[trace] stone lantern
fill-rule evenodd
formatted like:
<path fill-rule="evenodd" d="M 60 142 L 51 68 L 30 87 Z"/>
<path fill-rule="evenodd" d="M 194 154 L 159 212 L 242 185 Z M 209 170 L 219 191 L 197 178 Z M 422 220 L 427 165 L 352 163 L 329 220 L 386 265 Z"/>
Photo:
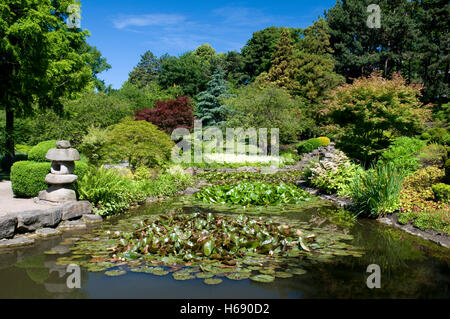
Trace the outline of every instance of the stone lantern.
<path fill-rule="evenodd" d="M 76 149 L 72 148 L 70 142 L 62 140 L 56 142 L 56 147 L 49 150 L 46 155 L 47 159 L 52 161 L 51 166 L 51 173 L 47 174 L 45 180 L 49 185 L 48 189 L 40 192 L 38 197 L 39 199 L 54 202 L 76 201 L 76 194 L 72 187 L 72 183 L 77 180 L 77 175 L 73 174 L 75 166 L 74 161 L 80 160 L 79 152 Z"/>

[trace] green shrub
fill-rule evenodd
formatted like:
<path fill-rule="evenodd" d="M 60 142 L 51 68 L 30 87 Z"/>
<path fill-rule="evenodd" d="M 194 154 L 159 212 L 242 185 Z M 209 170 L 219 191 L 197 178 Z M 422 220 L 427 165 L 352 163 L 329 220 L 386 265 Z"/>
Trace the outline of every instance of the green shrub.
<path fill-rule="evenodd" d="M 45 181 L 45 177 L 50 171 L 51 162 L 45 162 L 18 161 L 20 162 L 15 162 L 11 168 L 11 172 L 10 177 L 12 188 L 14 195 L 18 197 L 36 197 L 41 190 L 47 189 L 48 185 Z"/>
<path fill-rule="evenodd" d="M 405 175 L 400 169 L 391 163 L 379 165 L 366 171 L 362 171 L 357 173 L 349 187 L 351 197 L 354 203 L 353 209 L 356 213 L 372 217 L 377 217 L 384 214 L 391 213 L 398 209 L 400 203 L 399 198 L 403 180 Z"/>
<path fill-rule="evenodd" d="M 316 149 L 322 146 L 322 142 L 316 138 L 312 138 L 312 139 L 307 140 L 299 143 L 297 147 L 298 153 L 299 154 L 307 153 L 311 152 Z"/>
<path fill-rule="evenodd" d="M 450 184 L 450 159 L 448 159 L 445 164 L 444 166 L 445 170 L 445 174 L 444 181 L 448 184 Z"/>
<path fill-rule="evenodd" d="M 426 146 L 421 150 L 421 155 L 420 153 L 419 158 L 421 162 L 423 167 L 432 166 L 436 165 L 440 167 L 442 167 L 444 163 L 447 156 L 447 150 L 445 146 L 434 143 L 433 143 Z"/>
<path fill-rule="evenodd" d="M 201 191 L 194 195 L 196 198 L 208 203 L 213 203 L 239 205 L 247 206 L 252 205 L 263 206 L 279 204 L 296 203 L 303 201 L 311 196 L 305 191 L 293 185 L 286 184 L 282 183 L 278 184 L 274 184 L 258 181 L 256 182 L 244 182 L 229 185 L 225 184 L 208 187 L 203 188 Z"/>
<path fill-rule="evenodd" d="M 121 213 L 131 206 L 143 202 L 147 197 L 145 193 L 141 188 L 141 184 L 123 176 L 113 170 L 91 166 L 83 177 L 78 181 L 78 190 L 80 199 L 87 200 L 93 204 L 96 213 L 103 216 Z"/>
<path fill-rule="evenodd" d="M 80 146 L 80 150 L 86 157 L 91 164 L 96 165 L 103 162 L 105 156 L 104 152 L 105 150 L 105 146 L 108 142 L 108 130 L 96 127 L 89 127 L 88 134 L 83 137 L 82 142 Z"/>
<path fill-rule="evenodd" d="M 421 165 L 418 157 L 417 157 L 420 151 L 427 143 L 415 138 L 403 137 L 399 137 L 392 142 L 388 150 L 384 151 L 381 155 L 379 162 L 378 160 L 379 165 L 389 162 L 394 164 L 394 165 L 407 173 L 411 173 L 418 169 Z"/>
<path fill-rule="evenodd" d="M 446 128 L 438 127 L 434 127 L 430 129 L 429 130 L 428 132 L 430 136 L 430 142 L 436 143 L 439 144 L 448 144 L 448 142 L 450 142 L 449 138 L 450 136 Z"/>
<path fill-rule="evenodd" d="M 152 180 L 142 181 L 142 188 L 148 196 L 162 197 L 160 196 L 169 196 L 173 195 L 182 190 L 194 185 L 192 177 L 190 174 L 176 172 L 172 173 L 167 172 L 160 175 L 156 179 Z"/>
<path fill-rule="evenodd" d="M 149 167 L 160 166 L 170 161 L 171 151 L 174 144 L 170 137 L 165 133 L 161 131 L 153 124 L 145 121 L 135 121 L 127 120 L 113 126 L 109 134 L 108 142 L 104 149 L 110 160 L 117 161 L 125 160 L 129 162 L 131 167 L 134 169 L 140 166 L 145 166 Z"/>
<path fill-rule="evenodd" d="M 18 161 L 12 166 L 10 178 L 11 180 L 13 193 L 18 197 L 36 197 L 40 191 L 47 189 L 48 185 L 45 181 L 45 176 L 50 172 L 51 162 Z M 74 174 L 78 176 L 79 181 L 86 173 L 88 166 L 85 162 L 78 161 L 75 164 Z M 76 192 L 78 181 L 73 185 Z"/>
<path fill-rule="evenodd" d="M 443 183 L 439 183 L 432 186 L 432 189 L 436 199 L 437 200 L 444 203 L 450 204 L 450 185 L 448 185 Z"/>
<path fill-rule="evenodd" d="M 327 146 L 330 144 L 330 139 L 327 137 L 318 137 L 317 139 L 321 142 L 322 146 L 326 147 Z"/>
<path fill-rule="evenodd" d="M 429 133 L 425 132 L 420 135 L 420 139 L 426 141 L 430 140 L 431 136 Z"/>
<path fill-rule="evenodd" d="M 47 140 L 49 141 L 44 141 L 39 143 L 31 148 L 28 154 L 28 159 L 31 161 L 40 162 L 44 162 L 48 161 L 45 157 L 49 149 L 54 148 L 56 148 L 56 140 Z"/>
<path fill-rule="evenodd" d="M 16 144 L 15 147 L 15 151 L 18 153 L 24 154 L 28 154 L 29 152 L 33 147 L 25 144 Z"/>

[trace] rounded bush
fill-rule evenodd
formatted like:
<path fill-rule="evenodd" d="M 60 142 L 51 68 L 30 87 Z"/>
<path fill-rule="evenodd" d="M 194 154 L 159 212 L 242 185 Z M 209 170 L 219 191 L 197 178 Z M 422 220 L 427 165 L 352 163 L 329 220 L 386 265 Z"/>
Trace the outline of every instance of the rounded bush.
<path fill-rule="evenodd" d="M 432 186 L 432 189 L 436 199 L 437 200 L 444 203 L 450 203 L 450 185 L 442 183 L 439 183 Z"/>
<path fill-rule="evenodd" d="M 47 140 L 49 141 L 44 141 L 39 143 L 30 149 L 29 153 L 28 154 L 28 159 L 31 161 L 40 162 L 44 162 L 48 161 L 45 157 L 49 149 L 54 148 L 56 148 L 56 140 Z"/>
<path fill-rule="evenodd" d="M 36 197 L 40 191 L 47 189 L 48 185 L 45 181 L 45 176 L 50 172 L 51 162 L 18 161 L 12 166 L 11 171 L 10 178 L 14 195 L 18 197 Z M 77 175 L 79 180 L 85 175 L 88 169 L 88 165 L 84 162 L 78 161 L 75 164 L 74 174 Z M 74 183 L 75 189 L 77 191 L 77 183 Z"/>
<path fill-rule="evenodd" d="M 432 137 L 431 136 L 429 133 L 425 132 L 421 134 L 420 137 L 421 140 L 428 140 Z"/>
<path fill-rule="evenodd" d="M 37 196 L 40 191 L 47 189 L 48 185 L 45 181 L 45 177 L 50 171 L 51 162 L 48 162 L 17 161 L 19 162 L 15 162 L 11 168 L 10 178 L 14 195 L 18 197 L 33 197 Z"/>
<path fill-rule="evenodd" d="M 322 146 L 326 147 L 327 146 L 330 144 L 330 139 L 327 137 L 318 137 L 317 139 L 321 142 Z"/>
<path fill-rule="evenodd" d="M 313 138 L 306 141 L 299 143 L 297 148 L 298 152 L 298 154 L 307 153 L 311 152 L 316 149 L 322 146 L 322 142 L 318 139 L 317 138 Z"/>
<path fill-rule="evenodd" d="M 154 124 L 144 121 L 131 121 L 127 120 L 113 126 L 109 133 L 108 142 L 105 146 L 105 150 L 104 154 L 114 161 L 128 161 L 133 169 L 141 166 L 148 166 L 146 167 L 160 166 L 168 162 L 170 159 L 172 148 L 174 144 L 169 135 L 160 130 Z"/>

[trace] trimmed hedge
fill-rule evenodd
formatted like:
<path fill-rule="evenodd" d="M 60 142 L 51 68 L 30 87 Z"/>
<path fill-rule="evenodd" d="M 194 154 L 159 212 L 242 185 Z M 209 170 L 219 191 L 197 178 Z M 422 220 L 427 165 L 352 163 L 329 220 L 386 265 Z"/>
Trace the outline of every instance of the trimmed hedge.
<path fill-rule="evenodd" d="M 322 141 L 316 138 L 312 138 L 310 139 L 299 143 L 297 147 L 298 153 L 299 154 L 312 152 L 314 150 L 322 146 Z"/>
<path fill-rule="evenodd" d="M 11 168 L 10 178 L 13 192 L 17 197 L 36 197 L 40 191 L 47 189 L 48 185 L 45 181 L 45 176 L 50 172 L 51 162 L 46 162 L 20 161 L 15 163 Z M 85 162 L 77 161 L 75 164 L 74 174 L 78 175 L 78 179 L 81 179 L 87 171 L 88 166 Z M 74 187 L 77 191 L 77 182 Z"/>
<path fill-rule="evenodd" d="M 28 153 L 28 158 L 30 161 L 41 162 L 45 162 L 49 161 L 45 157 L 49 149 L 54 148 L 56 148 L 56 140 L 49 140 L 47 141 L 43 141 L 32 147 Z"/>

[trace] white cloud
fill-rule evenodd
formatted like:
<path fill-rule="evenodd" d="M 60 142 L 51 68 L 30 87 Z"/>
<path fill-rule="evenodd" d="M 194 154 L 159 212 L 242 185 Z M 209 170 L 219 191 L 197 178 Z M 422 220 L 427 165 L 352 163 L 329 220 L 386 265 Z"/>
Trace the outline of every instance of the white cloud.
<path fill-rule="evenodd" d="M 113 22 L 114 26 L 118 29 L 122 29 L 131 26 L 137 27 L 150 26 L 166 26 L 178 24 L 183 22 L 187 19 L 184 16 L 176 14 L 145 14 L 141 15 L 122 15 L 115 18 Z"/>

